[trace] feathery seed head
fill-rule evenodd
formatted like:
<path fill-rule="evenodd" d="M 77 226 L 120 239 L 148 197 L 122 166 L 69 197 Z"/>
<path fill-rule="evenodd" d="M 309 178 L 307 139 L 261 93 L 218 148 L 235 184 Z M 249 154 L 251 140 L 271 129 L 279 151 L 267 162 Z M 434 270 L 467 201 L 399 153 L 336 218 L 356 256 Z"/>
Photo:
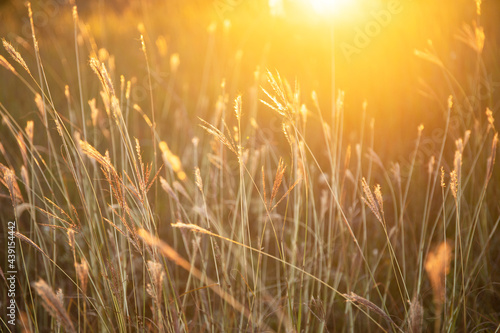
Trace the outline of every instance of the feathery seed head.
<path fill-rule="evenodd" d="M 31 76 L 31 73 L 26 63 L 19 52 L 15 50 L 15 48 L 8 42 L 3 38 L 2 37 L 2 41 L 3 45 L 6 50 L 15 61 L 19 63 Z"/>

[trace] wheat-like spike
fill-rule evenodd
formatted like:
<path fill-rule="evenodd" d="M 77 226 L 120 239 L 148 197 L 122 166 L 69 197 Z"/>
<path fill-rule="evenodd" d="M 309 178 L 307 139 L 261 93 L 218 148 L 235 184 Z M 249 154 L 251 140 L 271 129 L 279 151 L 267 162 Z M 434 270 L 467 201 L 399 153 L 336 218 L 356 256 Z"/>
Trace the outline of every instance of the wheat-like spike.
<path fill-rule="evenodd" d="M 456 200 L 459 186 L 459 180 L 457 176 L 457 172 L 458 171 L 454 170 L 450 173 L 450 187 L 453 195 Z"/>
<path fill-rule="evenodd" d="M 17 206 L 18 203 L 23 202 L 23 197 L 22 197 L 20 189 L 18 185 L 15 173 L 12 169 L 6 167 L 2 166 L 3 179 L 9 191 L 10 197 L 11 197 L 11 201 L 14 207 Z"/>
<path fill-rule="evenodd" d="M 161 170 L 162 170 L 163 166 L 160 166 L 160 167 L 149 183 L 149 186 L 148 184 L 145 190 L 147 194 L 147 191 L 148 193 L 153 184 L 155 182 L 159 175 Z M 147 176 L 149 179 L 149 175 L 152 168 L 152 163 L 149 164 L 148 173 L 147 171 L 148 176 Z"/>
<path fill-rule="evenodd" d="M 209 123 L 204 120 L 200 118 L 199 118 L 203 123 L 203 125 L 200 125 L 201 127 L 211 134 L 231 151 L 237 155 L 238 155 L 238 149 L 234 143 L 228 139 L 227 138 L 221 131 Z"/>
<path fill-rule="evenodd" d="M 41 279 L 36 282 L 33 285 L 38 294 L 42 299 L 44 308 L 48 311 L 50 315 L 63 325 L 66 331 L 71 332 L 76 332 L 73 324 L 65 308 L 60 299 L 43 279 Z"/>
<path fill-rule="evenodd" d="M 107 218 L 103 217 L 103 220 L 109 224 L 115 229 L 123 236 L 126 238 L 128 238 L 128 237 L 125 231 L 124 231 L 115 224 L 110 220 Z"/>
<path fill-rule="evenodd" d="M 269 205 L 271 205 L 278 192 L 280 186 L 282 182 L 286 168 L 286 167 L 282 158 L 280 157 L 274 181 L 271 195 L 269 203 Z"/>
<path fill-rule="evenodd" d="M 442 165 L 440 169 L 441 173 L 441 186 L 442 188 L 446 187 L 445 178 L 445 171 L 443 166 Z"/>
<path fill-rule="evenodd" d="M 2 42 L 4 47 L 14 60 L 17 62 L 31 75 L 31 73 L 26 63 L 19 52 L 15 50 L 15 48 L 8 42 L 3 38 L 2 37 Z"/>
<path fill-rule="evenodd" d="M 415 296 L 411 302 L 410 303 L 410 308 L 409 312 L 408 323 L 409 333 L 421 333 L 422 331 L 423 315 L 424 311 L 422 306 L 418 299 L 419 298 Z"/>
<path fill-rule="evenodd" d="M 211 232 L 199 226 L 192 224 L 186 224 L 181 222 L 177 222 L 170 225 L 174 228 L 185 229 L 209 235 L 211 235 Z"/>
<path fill-rule="evenodd" d="M 275 209 L 290 193 L 302 180 L 303 179 L 299 178 L 285 193 L 276 203 L 271 209 L 271 211 Z"/>
<path fill-rule="evenodd" d="M 117 274 L 116 269 L 112 262 L 107 259 L 106 260 L 106 265 L 108 271 L 109 269 L 109 274 L 105 277 L 111 282 L 110 285 L 112 293 L 113 293 L 120 303 L 121 303 L 122 299 L 123 299 L 123 295 L 121 286 L 122 284 L 119 277 L 120 275 L 121 274 Z"/>
<path fill-rule="evenodd" d="M 112 81 L 104 64 L 101 64 L 101 74 L 104 80 L 106 89 L 111 96 L 115 96 L 115 90 Z"/>
<path fill-rule="evenodd" d="M 493 113 L 491 109 L 487 108 L 485 113 L 486 113 L 489 125 L 494 130 L 495 130 L 494 121 Z"/>
<path fill-rule="evenodd" d="M 382 309 L 372 302 L 363 297 L 358 295 L 353 292 L 349 293 L 351 294 L 343 294 L 346 299 L 347 300 L 351 302 L 356 303 L 363 306 L 368 309 L 373 311 L 381 316 L 391 323 L 394 324 L 394 323 L 390 316 L 386 313 Z"/>
<path fill-rule="evenodd" d="M 107 71 L 105 65 L 100 62 L 96 57 L 91 57 L 89 61 L 90 66 L 91 68 L 98 77 L 105 91 L 109 97 L 114 96 L 115 94 L 114 88 L 110 77 L 109 76 Z"/>
<path fill-rule="evenodd" d="M 162 289 L 163 281 L 165 277 L 165 273 L 163 268 L 160 263 L 149 260 L 147 263 L 148 269 L 150 273 L 150 276 L 153 288 L 148 288 L 148 292 L 151 297 L 155 299 L 158 304 L 161 300 L 162 294 Z"/>
<path fill-rule="evenodd" d="M 45 210 L 39 207 L 37 207 L 38 210 L 47 215 L 47 216 L 62 222 L 67 225 L 71 227 L 72 225 L 73 227 L 73 223 L 67 221 Z"/>
<path fill-rule="evenodd" d="M 198 188 L 199 189 L 202 194 L 203 192 L 203 184 L 200 169 L 197 167 L 195 167 L 195 183 Z"/>
<path fill-rule="evenodd" d="M 235 104 L 234 109 L 236 117 L 239 121 L 241 119 L 242 109 L 242 99 L 241 95 L 238 95 L 235 100 Z"/>
<path fill-rule="evenodd" d="M 384 218 L 383 199 L 383 197 L 381 191 L 381 185 L 379 184 L 378 183 L 375 187 L 374 192 L 381 214 L 382 218 Z"/>
<path fill-rule="evenodd" d="M 143 191 L 143 194 L 146 188 L 146 180 L 145 167 L 142 159 L 141 150 L 140 144 L 138 139 L 136 138 L 135 137 L 136 145 L 136 152 L 139 163 L 140 171 L 142 172 L 137 172 L 138 178 L 139 176 L 139 181 L 142 193 Z"/>
<path fill-rule="evenodd" d="M 260 100 L 261 102 L 262 103 L 278 113 L 283 116 L 287 116 L 287 109 L 283 104 L 279 102 L 275 96 L 273 96 L 263 88 L 262 89 L 262 90 L 271 100 L 274 104 L 275 105 L 272 105 L 269 103 L 263 100 Z"/>
<path fill-rule="evenodd" d="M 49 203 L 55 208 L 62 214 L 68 218 L 68 219 L 72 222 L 68 224 L 74 224 L 74 223 L 71 217 L 59 206 L 51 200 L 49 198 L 45 197 L 44 196 L 45 201 Z"/>
<path fill-rule="evenodd" d="M 487 166 L 486 179 L 488 183 L 491 178 L 493 173 L 493 169 L 495 162 L 496 153 L 498 140 L 498 133 L 495 133 L 495 134 L 492 141 L 491 149 L 491 153 L 487 160 Z"/>
<path fill-rule="evenodd" d="M 117 176 L 117 173 L 114 167 L 111 163 L 108 155 L 104 156 L 99 153 L 95 148 L 86 141 L 80 140 L 80 145 L 83 152 L 85 154 L 90 158 L 96 160 L 100 165 L 113 174 Z"/>
<path fill-rule="evenodd" d="M 362 199 L 367 205 L 379 221 L 383 224 L 383 220 L 380 213 L 379 209 L 376 203 L 371 190 L 367 183 L 365 178 L 363 176 L 362 181 L 362 185 L 363 191 L 366 197 L 362 197 Z"/>

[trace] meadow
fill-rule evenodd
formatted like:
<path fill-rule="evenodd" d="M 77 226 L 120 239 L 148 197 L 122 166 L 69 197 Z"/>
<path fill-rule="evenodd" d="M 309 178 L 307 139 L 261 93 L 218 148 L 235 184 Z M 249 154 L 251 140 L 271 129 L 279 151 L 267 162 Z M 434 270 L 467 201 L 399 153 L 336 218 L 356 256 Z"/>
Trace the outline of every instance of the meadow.
<path fill-rule="evenodd" d="M 12 0 L 0 2 L 0 239 L 0 331 L 9 332 L 500 332 L 500 171 L 496 159 L 500 102 L 500 5 L 492 0 L 429 1 L 425 0 L 346 0 L 329 13 L 324 1 L 202 0 L 177 1 L 143 0 L 48 0 L 28 2 Z"/>

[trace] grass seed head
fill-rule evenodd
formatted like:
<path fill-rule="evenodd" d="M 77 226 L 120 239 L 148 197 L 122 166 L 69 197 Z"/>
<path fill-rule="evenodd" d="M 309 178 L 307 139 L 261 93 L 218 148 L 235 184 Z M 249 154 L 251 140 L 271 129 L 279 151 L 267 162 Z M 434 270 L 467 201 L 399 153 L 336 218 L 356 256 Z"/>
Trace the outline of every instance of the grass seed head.
<path fill-rule="evenodd" d="M 17 74 L 17 73 L 14 67 L 1 55 L 0 56 L 0 65 L 4 67 L 8 70 L 15 74 Z"/>
<path fill-rule="evenodd" d="M 42 303 L 44 307 L 54 319 L 55 319 L 64 327 L 66 331 L 71 332 L 76 332 L 76 331 L 68 313 L 67 312 L 60 298 L 44 280 L 42 278 L 33 284 L 35 289 L 38 294 L 42 299 Z"/>
<path fill-rule="evenodd" d="M 26 63 L 19 52 L 15 50 L 15 48 L 8 42 L 3 38 L 2 37 L 2 42 L 4 47 L 6 50 L 15 61 L 19 64 L 31 75 L 31 73 Z"/>

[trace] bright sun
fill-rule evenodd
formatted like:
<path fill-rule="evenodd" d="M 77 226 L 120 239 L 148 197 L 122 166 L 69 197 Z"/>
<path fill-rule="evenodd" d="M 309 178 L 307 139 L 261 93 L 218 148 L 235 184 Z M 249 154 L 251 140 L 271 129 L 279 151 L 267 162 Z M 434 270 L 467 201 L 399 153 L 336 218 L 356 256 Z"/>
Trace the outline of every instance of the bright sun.
<path fill-rule="evenodd" d="M 318 14 L 322 14 L 329 15 L 335 14 L 352 5 L 356 0 L 309 0 L 314 9 Z"/>

